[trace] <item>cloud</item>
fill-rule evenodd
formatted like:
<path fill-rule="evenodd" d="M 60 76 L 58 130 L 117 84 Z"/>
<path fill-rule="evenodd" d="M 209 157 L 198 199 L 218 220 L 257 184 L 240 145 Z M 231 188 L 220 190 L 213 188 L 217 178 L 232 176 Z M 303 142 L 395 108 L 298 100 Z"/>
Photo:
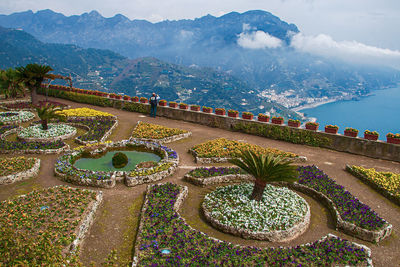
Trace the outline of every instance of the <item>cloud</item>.
<path fill-rule="evenodd" d="M 347 61 L 362 63 L 367 63 L 377 65 L 387 65 L 393 67 L 400 68 L 400 51 L 387 49 L 371 46 L 355 41 L 336 41 L 330 36 L 325 34 L 321 34 L 314 36 L 309 36 L 299 33 L 292 36 L 291 42 L 291 46 L 300 51 L 325 56 L 338 58 Z"/>
<path fill-rule="evenodd" d="M 244 48 L 253 49 L 254 49 L 277 48 L 282 46 L 282 40 L 273 36 L 272 36 L 265 32 L 261 31 L 255 31 L 251 32 L 242 32 L 239 36 L 239 37 L 237 41 L 238 45 Z M 248 29 L 250 25 L 244 24 L 243 27 L 244 29 Z"/>

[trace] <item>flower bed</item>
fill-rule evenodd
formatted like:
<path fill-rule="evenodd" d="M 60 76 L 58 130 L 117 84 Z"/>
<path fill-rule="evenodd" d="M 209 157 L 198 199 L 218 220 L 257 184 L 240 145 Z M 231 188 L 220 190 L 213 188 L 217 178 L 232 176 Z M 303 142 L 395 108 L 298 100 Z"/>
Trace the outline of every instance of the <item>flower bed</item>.
<path fill-rule="evenodd" d="M 379 172 L 372 168 L 368 169 L 360 166 L 351 166 L 347 165 L 346 170 L 355 176 L 371 186 L 386 197 L 393 201 L 400 206 L 400 174 L 389 172 Z"/>
<path fill-rule="evenodd" d="M 203 186 L 211 184 L 216 184 L 225 182 L 242 181 L 250 181 L 254 179 L 253 177 L 249 175 L 239 168 L 233 167 L 211 167 L 209 168 L 205 167 L 202 167 L 191 170 L 183 177 L 193 184 Z"/>
<path fill-rule="evenodd" d="M 187 187 L 168 183 L 148 186 L 145 201 L 142 209 L 140 222 L 134 252 L 133 266 L 157 265 L 162 266 L 178 266 L 186 264 L 197 266 L 276 266 L 283 265 L 287 266 L 312 265 L 328 266 L 337 265 L 373 265 L 370 257 L 371 253 L 368 248 L 330 235 L 312 243 L 294 247 L 281 247 L 261 249 L 253 246 L 240 246 L 213 238 L 190 227 L 178 213 L 179 208 L 187 194 Z M 168 248 L 171 253 L 164 255 L 160 252 L 164 248 Z"/>
<path fill-rule="evenodd" d="M 36 191 L 30 193 L 12 200 L 3 201 L 0 206 L 0 244 L 0 264 L 7 266 L 21 265 L 40 266 L 52 266 L 73 265 L 78 264 L 78 259 L 77 254 L 68 252 L 75 252 L 79 244 L 83 241 L 85 234 L 93 221 L 95 213 L 102 200 L 102 193 L 89 190 L 76 189 L 64 186 L 60 186 Z"/>
<path fill-rule="evenodd" d="M 337 227 L 341 229 L 345 232 L 367 241 L 373 242 L 377 242 L 385 238 L 391 234 L 392 226 L 382 218 L 369 207 L 361 202 L 347 191 L 346 191 L 344 187 L 338 184 L 315 166 L 298 167 L 300 173 L 298 182 L 289 185 L 310 195 L 323 201 L 330 209 L 337 221 Z"/>
<path fill-rule="evenodd" d="M 5 124 L 17 124 L 31 120 L 35 117 L 34 113 L 33 113 L 29 111 L 12 111 L 10 112 L 0 112 L 0 122 L 4 123 Z"/>
<path fill-rule="evenodd" d="M 89 108 L 76 108 L 75 109 L 71 109 L 63 110 L 56 113 L 63 115 L 64 115 L 68 117 L 112 117 L 110 116 L 114 117 L 115 116 L 111 114 L 106 112 L 99 111 Z"/>
<path fill-rule="evenodd" d="M 5 109 L 8 110 L 34 110 L 34 109 L 31 102 L 16 102 L 12 103 L 7 103 L 1 106 Z M 38 106 L 42 107 L 49 104 L 50 105 L 63 109 L 66 108 L 70 107 L 69 106 L 65 104 L 59 102 L 53 101 L 47 100 L 49 101 L 43 101 L 43 100 L 38 102 Z"/>
<path fill-rule="evenodd" d="M 133 171 L 113 171 L 109 172 L 101 171 L 94 171 L 82 169 L 79 169 L 73 166 L 74 163 L 82 154 L 88 148 L 94 146 L 83 147 L 59 157 L 55 165 L 55 174 L 63 180 L 74 184 L 95 186 L 96 187 L 111 188 L 115 186 L 116 182 L 124 180 L 127 186 L 133 186 L 144 183 L 162 179 L 174 172 L 177 166 L 179 159 L 175 151 L 159 144 L 132 140 L 133 141 L 125 140 L 118 142 L 110 142 L 100 143 L 96 149 L 92 149 L 91 154 L 96 154 L 105 152 L 109 148 L 126 148 L 145 147 L 146 149 L 156 151 L 164 155 L 163 159 L 155 166 L 150 168 L 137 168 Z"/>
<path fill-rule="evenodd" d="M 133 132 L 131 137 L 143 140 L 163 143 L 167 143 L 186 138 L 191 136 L 191 132 L 184 130 L 176 128 L 171 128 L 159 125 L 147 123 L 139 121 L 136 126 Z"/>
<path fill-rule="evenodd" d="M 202 207 L 206 218 L 215 227 L 225 232 L 240 236 L 247 239 L 253 239 L 273 241 L 288 241 L 302 234 L 308 227 L 310 220 L 310 209 L 306 201 L 296 193 L 286 188 L 267 185 L 261 201 L 250 200 L 249 197 L 253 189 L 254 185 L 245 183 L 242 184 L 219 187 L 214 191 L 206 195 Z"/>
<path fill-rule="evenodd" d="M 67 119 L 67 123 L 76 126 L 85 128 L 88 132 L 82 135 L 75 138 L 76 143 L 84 144 L 100 142 L 104 142 L 108 137 L 111 133 L 114 128 L 118 126 L 118 122 L 116 118 L 117 117 L 104 116 L 100 117 L 71 117 Z"/>
<path fill-rule="evenodd" d="M 272 153 L 276 155 L 284 156 L 293 159 L 304 160 L 304 157 L 300 157 L 294 153 L 286 152 L 277 149 L 267 148 L 262 147 L 255 145 L 223 138 L 218 138 L 220 139 L 211 140 L 201 144 L 195 146 L 191 148 L 190 152 L 195 156 L 197 162 L 209 163 L 216 162 L 227 162 L 228 159 L 239 156 L 241 154 L 241 150 L 252 150 L 258 153 Z"/>
<path fill-rule="evenodd" d="M 26 128 L 22 128 L 17 135 L 20 140 L 29 141 L 27 142 L 34 141 L 47 141 L 62 140 L 70 138 L 76 134 L 76 128 L 65 124 L 57 124 L 49 123 L 48 126 L 48 130 L 43 130 L 41 124 L 37 124 Z"/>
<path fill-rule="evenodd" d="M 51 153 L 59 153 L 64 150 L 69 149 L 69 146 L 60 140 L 49 142 L 39 142 L 13 141 L 9 141 L 5 140 L 6 136 L 17 132 L 19 128 L 13 125 L 14 126 L 0 126 L 0 153 L 42 153 L 46 154 Z"/>
<path fill-rule="evenodd" d="M 27 158 L 20 156 L 21 157 L 4 158 L 0 159 L 0 184 L 7 184 L 12 183 L 26 179 L 37 175 L 40 167 L 40 159 L 32 158 Z"/>

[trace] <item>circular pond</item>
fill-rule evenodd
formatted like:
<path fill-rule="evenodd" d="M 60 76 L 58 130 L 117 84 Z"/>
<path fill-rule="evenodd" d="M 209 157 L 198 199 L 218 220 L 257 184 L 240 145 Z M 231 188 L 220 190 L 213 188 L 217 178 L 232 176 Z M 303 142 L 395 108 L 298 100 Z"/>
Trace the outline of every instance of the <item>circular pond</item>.
<path fill-rule="evenodd" d="M 83 169 L 95 171 L 127 171 L 134 170 L 137 164 L 150 161 L 159 162 L 162 158 L 156 154 L 147 152 L 122 150 L 120 151 L 109 151 L 105 153 L 105 154 L 98 158 L 80 158 L 75 161 L 74 166 L 79 169 Z M 128 158 L 128 163 L 125 167 L 121 168 L 117 168 L 113 167 L 112 162 L 112 157 L 119 152 L 125 153 Z"/>

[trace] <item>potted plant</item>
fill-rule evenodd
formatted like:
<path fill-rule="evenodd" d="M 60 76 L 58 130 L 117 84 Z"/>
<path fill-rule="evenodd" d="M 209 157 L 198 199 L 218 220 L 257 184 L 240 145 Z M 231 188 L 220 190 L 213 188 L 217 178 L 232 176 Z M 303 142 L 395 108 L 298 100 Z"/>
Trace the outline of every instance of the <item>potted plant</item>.
<path fill-rule="evenodd" d="M 229 109 L 228 112 L 228 117 L 238 118 L 237 117 L 239 116 L 239 112 L 236 110 Z"/>
<path fill-rule="evenodd" d="M 191 111 L 200 111 L 200 106 L 198 105 L 191 105 L 190 108 Z"/>
<path fill-rule="evenodd" d="M 189 106 L 185 103 L 179 103 L 179 109 L 182 109 L 187 110 Z"/>
<path fill-rule="evenodd" d="M 356 137 L 357 137 L 358 133 L 358 130 L 354 128 L 348 127 L 346 129 L 345 127 L 344 134 L 345 136 Z"/>
<path fill-rule="evenodd" d="M 336 125 L 326 125 L 325 127 L 325 131 L 326 133 L 337 134 L 339 127 Z"/>
<path fill-rule="evenodd" d="M 294 119 L 289 119 L 288 122 L 288 126 L 297 128 L 300 127 L 301 123 L 300 120 Z"/>
<path fill-rule="evenodd" d="M 222 115 L 222 116 L 226 114 L 226 112 L 224 108 L 216 108 L 215 110 L 215 114 L 218 115 Z"/>
<path fill-rule="evenodd" d="M 251 112 L 243 112 L 242 114 L 242 118 L 248 120 L 252 120 L 254 116 Z"/>
<path fill-rule="evenodd" d="M 130 96 L 124 95 L 123 98 L 123 100 L 129 101 L 130 100 Z"/>
<path fill-rule="evenodd" d="M 173 108 L 177 108 L 178 107 L 178 103 L 173 101 L 169 102 L 169 107 Z"/>
<path fill-rule="evenodd" d="M 148 103 L 148 99 L 144 97 L 140 97 L 140 102 L 143 103 Z"/>
<path fill-rule="evenodd" d="M 365 130 L 364 133 L 364 139 L 376 141 L 378 139 L 379 135 L 379 133 L 375 131 L 373 131 Z"/>
<path fill-rule="evenodd" d="M 316 131 L 318 128 L 319 124 L 315 122 L 307 122 L 305 125 L 306 129 Z"/>
<path fill-rule="evenodd" d="M 279 125 L 283 124 L 284 120 L 283 117 L 279 116 L 278 117 L 274 116 L 275 117 L 272 117 L 271 121 L 273 124 L 277 124 Z"/>
<path fill-rule="evenodd" d="M 139 102 L 139 97 L 135 96 L 133 97 L 131 97 L 131 101 L 134 102 Z"/>
<path fill-rule="evenodd" d="M 208 113 L 212 113 L 213 109 L 210 107 L 203 106 L 202 109 L 203 112 Z"/>
<path fill-rule="evenodd" d="M 264 122 L 268 122 L 270 117 L 269 116 L 265 114 L 259 113 L 257 119 L 258 117 L 258 121 Z"/>
<path fill-rule="evenodd" d="M 160 106 L 167 106 L 167 101 L 165 100 L 160 100 L 159 103 Z"/>
<path fill-rule="evenodd" d="M 396 133 L 398 134 L 389 133 L 386 135 L 387 139 L 387 143 L 398 144 L 400 144 L 400 134 Z"/>
<path fill-rule="evenodd" d="M 115 99 L 116 98 L 116 94 L 114 93 L 110 93 L 109 96 L 109 98 Z"/>

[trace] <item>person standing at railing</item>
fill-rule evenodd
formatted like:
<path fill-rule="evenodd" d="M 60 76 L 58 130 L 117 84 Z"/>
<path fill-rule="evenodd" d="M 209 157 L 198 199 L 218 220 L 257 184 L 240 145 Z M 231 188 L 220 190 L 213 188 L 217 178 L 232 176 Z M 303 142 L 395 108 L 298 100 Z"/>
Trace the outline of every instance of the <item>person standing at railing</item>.
<path fill-rule="evenodd" d="M 158 101 L 160 98 L 156 93 L 152 93 L 152 96 L 150 98 L 150 106 L 151 104 L 150 116 L 155 118 L 156 116 L 156 112 Z"/>

